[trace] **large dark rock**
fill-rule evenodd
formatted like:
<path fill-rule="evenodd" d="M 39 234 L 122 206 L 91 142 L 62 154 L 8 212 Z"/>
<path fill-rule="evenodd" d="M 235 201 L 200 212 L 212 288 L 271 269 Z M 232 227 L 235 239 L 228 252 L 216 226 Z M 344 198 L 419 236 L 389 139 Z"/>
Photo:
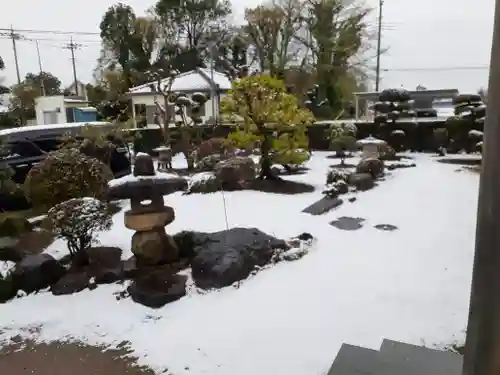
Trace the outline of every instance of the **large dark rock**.
<path fill-rule="evenodd" d="M 55 295 L 67 295 L 77 293 L 89 287 L 90 281 L 89 275 L 85 272 L 70 272 L 65 275 L 51 287 L 51 292 Z"/>
<path fill-rule="evenodd" d="M 115 247 L 94 247 L 87 250 L 89 265 L 89 274 L 94 277 L 97 284 L 103 284 L 112 283 L 123 279 L 124 273 L 123 265 L 121 261 L 122 249 Z"/>
<path fill-rule="evenodd" d="M 368 190 L 374 187 L 375 183 L 373 178 L 371 174 L 367 173 L 353 173 L 349 178 L 349 184 L 353 186 L 358 190 L 363 191 Z"/>
<path fill-rule="evenodd" d="M 237 189 L 249 182 L 253 181 L 256 176 L 256 166 L 254 160 L 248 157 L 235 157 L 222 161 L 215 166 L 215 175 L 217 179 L 221 184 L 224 189 Z"/>
<path fill-rule="evenodd" d="M 374 179 L 378 178 L 384 174 L 384 163 L 380 159 L 374 158 L 367 158 L 360 161 L 360 162 L 356 167 L 356 173 L 371 174 Z"/>
<path fill-rule="evenodd" d="M 342 199 L 335 197 L 326 196 L 307 207 L 301 212 L 306 213 L 316 216 L 325 214 L 333 209 L 339 207 L 343 203 Z"/>
<path fill-rule="evenodd" d="M 204 289 L 227 287 L 237 281 L 245 279 L 258 266 L 263 266 L 269 263 L 276 249 L 289 249 L 285 241 L 269 235 L 255 228 L 233 228 L 228 230 L 212 233 L 194 233 L 192 237 L 194 257 L 191 264 L 193 278 L 197 286 Z"/>
<path fill-rule="evenodd" d="M 152 308 L 160 308 L 166 304 L 182 298 L 186 293 L 186 288 L 187 276 L 172 274 L 172 269 L 169 267 L 159 267 L 151 272 L 135 279 L 127 289 L 133 301 Z"/>
<path fill-rule="evenodd" d="M 22 290 L 29 294 L 57 283 L 65 273 L 64 267 L 50 255 L 43 253 L 41 254 L 29 255 L 16 265 L 13 274 L 13 280 L 16 290 Z"/>

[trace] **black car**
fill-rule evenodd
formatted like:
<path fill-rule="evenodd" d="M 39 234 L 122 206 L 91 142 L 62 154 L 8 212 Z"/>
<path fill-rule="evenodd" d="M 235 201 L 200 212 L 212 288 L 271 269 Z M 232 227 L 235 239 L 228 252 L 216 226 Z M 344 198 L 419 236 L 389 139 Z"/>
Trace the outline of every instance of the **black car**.
<path fill-rule="evenodd" d="M 0 137 L 7 147 L 8 154 L 3 156 L 1 161 L 7 164 L 14 172 L 13 181 L 19 184 L 23 183 L 32 166 L 40 162 L 46 157 L 49 152 L 57 150 L 60 144 L 60 139 L 64 134 L 71 133 L 78 138 L 78 131 L 84 126 L 112 126 L 108 123 L 74 123 L 70 124 L 30 126 L 21 128 L 1 130 Z M 118 144 L 111 157 L 110 166 L 115 178 L 121 177 L 131 173 L 130 155 L 127 147 L 123 144 Z M 12 196 L 0 196 L 0 211 L 6 211 L 25 208 L 25 203 L 17 202 L 13 202 Z"/>

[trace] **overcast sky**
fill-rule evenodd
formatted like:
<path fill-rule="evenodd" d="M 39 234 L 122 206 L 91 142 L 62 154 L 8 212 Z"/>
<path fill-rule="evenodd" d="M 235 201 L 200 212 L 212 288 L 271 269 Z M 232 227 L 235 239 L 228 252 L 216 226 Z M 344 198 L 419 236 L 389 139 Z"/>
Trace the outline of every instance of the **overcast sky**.
<path fill-rule="evenodd" d="M 457 88 L 462 91 L 474 91 L 487 85 L 494 7 L 494 0 L 410 0 L 385 0 L 384 9 L 383 48 L 389 48 L 381 60 L 382 74 L 381 87 L 403 87 L 413 89 L 420 84 L 430 89 L 445 88 Z M 15 29 L 53 30 L 98 33 L 100 20 L 107 8 L 117 2 L 108 0 L 65 1 L 57 0 L 12 0 L 3 6 L 0 15 L 0 28 L 8 28 L 12 24 Z M 53 40 L 40 40 L 39 45 L 43 69 L 59 77 L 66 86 L 72 82 L 72 69 L 69 50 L 61 48 L 69 41 L 69 36 L 59 35 L 22 33 L 27 37 Z M 75 35 L 74 40 L 83 46 L 76 52 L 77 75 L 82 82 L 89 82 L 92 78 L 92 71 L 99 53 L 99 35 Z M 27 73 L 39 71 L 35 42 L 22 41 L 17 43 L 21 78 Z M 11 41 L 6 36 L 0 36 L 0 54 L 6 63 L 6 69 L 1 73 L 5 78 L 5 83 L 12 84 L 17 82 Z M 131 5 L 139 15 L 154 4 L 155 0 L 131 0 L 122 2 Z M 262 1 L 256 0 L 232 0 L 237 5 L 234 18 L 241 20 L 244 7 L 253 6 Z M 377 13 L 373 12 L 370 27 L 375 29 Z M 378 0 L 366 0 L 367 5 L 374 7 L 378 6 Z"/>

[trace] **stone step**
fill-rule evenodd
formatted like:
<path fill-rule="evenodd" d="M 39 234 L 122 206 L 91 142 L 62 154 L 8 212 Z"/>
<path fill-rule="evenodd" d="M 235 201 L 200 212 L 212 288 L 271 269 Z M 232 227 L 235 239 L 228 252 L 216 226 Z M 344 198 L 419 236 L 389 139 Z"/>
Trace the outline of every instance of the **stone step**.
<path fill-rule="evenodd" d="M 460 375 L 462 367 L 462 356 L 448 352 L 430 349 L 413 345 L 401 343 L 389 340 L 384 340 L 380 351 L 369 349 L 347 344 L 343 344 L 336 357 L 327 375 Z"/>
<path fill-rule="evenodd" d="M 378 358 L 379 352 L 375 350 L 360 347 L 348 344 L 342 344 L 342 345 L 327 375 L 371 375 L 374 368 L 376 368 L 378 364 Z"/>
<path fill-rule="evenodd" d="M 401 366 L 408 370 L 408 374 L 423 375 L 460 375 L 462 371 L 463 358 L 461 355 L 446 351 L 438 350 L 404 343 L 390 340 L 384 339 L 380 349 L 380 358 L 392 364 Z"/>

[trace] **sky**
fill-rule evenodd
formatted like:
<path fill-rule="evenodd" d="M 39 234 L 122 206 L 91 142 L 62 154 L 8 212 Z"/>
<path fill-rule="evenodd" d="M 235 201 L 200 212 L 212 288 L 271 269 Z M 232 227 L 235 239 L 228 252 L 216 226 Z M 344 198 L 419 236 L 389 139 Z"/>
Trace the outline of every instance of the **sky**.
<path fill-rule="evenodd" d="M 480 87 L 487 87 L 494 11 L 494 0 L 477 0 L 472 3 L 468 0 L 384 0 L 383 12 L 382 49 L 387 51 L 381 56 L 381 88 L 402 87 L 412 90 L 419 84 L 429 89 L 456 88 L 463 92 L 476 92 Z M 23 37 L 39 39 L 39 45 L 42 69 L 59 77 L 65 86 L 71 84 L 73 76 L 70 50 L 62 48 L 69 42 L 71 32 L 95 33 L 97 35 L 71 35 L 80 48 L 76 52 L 76 66 L 78 79 L 84 82 L 92 82 L 92 73 L 99 55 L 99 23 L 107 8 L 117 2 L 108 0 L 65 1 L 57 0 L 15 0 L 2 7 L 0 14 L 0 28 L 9 28 L 31 30 L 58 30 L 68 32 L 68 35 L 40 34 L 20 32 Z M 21 79 L 27 72 L 39 72 L 36 43 L 32 40 L 17 42 L 17 48 Z M 0 31 L 0 54 L 6 65 L 6 69 L 0 73 L 4 84 L 13 84 L 17 81 L 11 40 Z M 233 0 L 235 21 L 242 21 L 244 8 L 260 4 L 261 0 Z M 132 6 L 139 16 L 154 4 L 155 0 L 131 0 L 122 2 Z M 370 17 L 369 24 L 370 30 L 376 30 L 378 0 L 365 0 L 366 5 L 375 8 Z"/>

